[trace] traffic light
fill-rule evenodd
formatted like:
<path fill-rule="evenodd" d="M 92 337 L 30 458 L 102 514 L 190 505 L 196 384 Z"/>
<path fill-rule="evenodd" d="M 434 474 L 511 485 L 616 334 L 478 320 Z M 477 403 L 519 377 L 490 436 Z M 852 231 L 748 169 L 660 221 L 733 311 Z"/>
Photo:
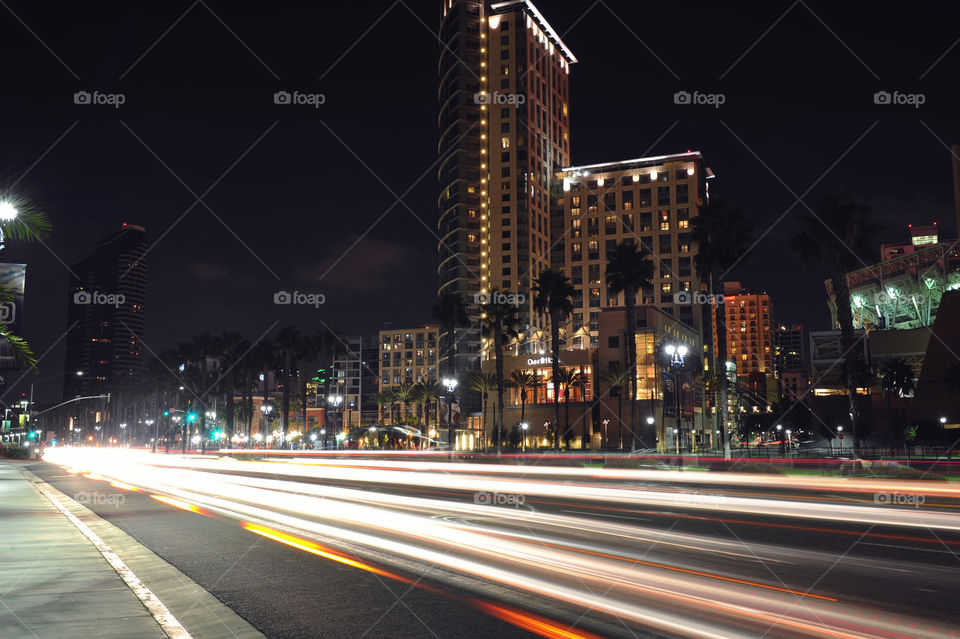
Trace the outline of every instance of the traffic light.
<path fill-rule="evenodd" d="M 187 414 L 187 421 L 191 422 L 195 422 L 197 418 L 197 414 L 192 412 Z"/>
<path fill-rule="evenodd" d="M 38 435 L 34 432 L 29 432 L 28 437 L 31 439 L 35 439 L 37 436 Z"/>
<path fill-rule="evenodd" d="M 169 410 L 165 410 L 163 413 L 164 418 L 165 417 L 169 417 L 170 416 L 170 412 Z"/>

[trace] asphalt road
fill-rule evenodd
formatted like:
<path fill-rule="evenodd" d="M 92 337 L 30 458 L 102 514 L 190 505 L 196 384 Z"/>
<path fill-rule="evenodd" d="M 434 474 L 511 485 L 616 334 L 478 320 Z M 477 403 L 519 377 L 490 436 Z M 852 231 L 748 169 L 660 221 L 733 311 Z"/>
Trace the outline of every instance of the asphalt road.
<path fill-rule="evenodd" d="M 123 504 L 90 504 L 95 510 L 200 584 L 269 637 L 508 637 L 531 636 L 866 637 L 955 637 L 956 593 L 960 591 L 960 492 L 944 482 L 853 481 L 759 477 L 742 479 L 726 474 L 537 469 L 366 459 L 239 461 L 136 454 L 109 457 L 99 454 L 66 464 L 120 483 L 121 488 L 42 463 L 34 471 L 66 494 L 124 493 Z M 164 504 L 148 494 L 181 500 Z M 889 504 L 897 499 L 923 504 Z"/>

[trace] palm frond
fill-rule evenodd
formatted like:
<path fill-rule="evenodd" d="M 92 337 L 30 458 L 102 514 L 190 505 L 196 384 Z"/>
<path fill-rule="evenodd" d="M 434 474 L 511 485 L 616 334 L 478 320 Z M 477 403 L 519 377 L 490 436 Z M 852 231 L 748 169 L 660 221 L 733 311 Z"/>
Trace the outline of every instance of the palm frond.
<path fill-rule="evenodd" d="M 28 342 L 23 338 L 12 333 L 9 328 L 4 324 L 0 323 L 0 338 L 5 339 L 10 346 L 17 361 L 23 364 L 34 371 L 37 371 L 37 360 Z"/>

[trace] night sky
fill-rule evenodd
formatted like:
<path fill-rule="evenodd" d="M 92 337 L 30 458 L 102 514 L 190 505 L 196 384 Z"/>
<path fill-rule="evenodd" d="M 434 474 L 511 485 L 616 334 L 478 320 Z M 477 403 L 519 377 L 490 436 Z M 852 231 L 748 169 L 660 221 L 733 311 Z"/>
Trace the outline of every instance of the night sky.
<path fill-rule="evenodd" d="M 0 189 L 32 200 L 55 224 L 47 247 L 9 244 L 2 259 L 29 263 L 24 333 L 41 359 L 39 378 L 62 372 L 67 303 L 68 266 L 90 252 L 95 242 L 125 221 L 146 226 L 151 242 L 146 345 L 157 352 L 202 331 L 236 330 L 255 339 L 277 322 L 310 330 L 326 324 L 350 334 L 372 333 L 388 320 L 399 326 L 427 321 L 436 288 L 437 39 L 441 2 L 262 3 L 210 2 L 119 3 L 53 3 L 6 0 L 0 8 L 0 51 L 3 61 Z M 825 330 L 829 320 L 822 271 L 803 272 L 786 244 L 798 213 L 823 193 L 847 185 L 872 206 L 889 242 L 906 240 L 906 224 L 939 221 L 943 235 L 955 237 L 949 144 L 960 141 L 957 93 L 960 27 L 950 3 L 759 3 L 639 2 L 541 2 L 537 5 L 581 61 L 571 69 L 572 152 L 576 165 L 699 149 L 716 175 L 711 193 L 740 205 L 762 239 L 733 277 L 749 288 L 772 293 L 776 320 Z M 273 305 L 277 290 L 325 294 L 321 309 Z M 673 104 L 675 91 L 724 94 L 721 107 Z M 873 104 L 875 91 L 924 94 L 922 106 Z M 276 91 L 324 94 L 324 105 L 274 105 Z M 73 103 L 77 90 L 125 96 L 121 107 Z M 38 387 L 40 403 L 59 397 L 60 379 Z"/>

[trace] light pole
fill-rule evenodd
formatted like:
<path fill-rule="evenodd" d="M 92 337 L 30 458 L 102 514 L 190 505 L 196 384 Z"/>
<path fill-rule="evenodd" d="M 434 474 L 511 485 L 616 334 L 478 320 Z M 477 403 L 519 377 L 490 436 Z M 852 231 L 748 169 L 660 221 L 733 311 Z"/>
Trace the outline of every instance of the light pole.
<path fill-rule="evenodd" d="M 528 423 L 526 422 L 521 423 L 522 435 L 523 438 L 522 443 L 522 451 L 525 455 L 526 439 L 528 427 Z M 604 425 L 606 428 L 606 422 L 609 420 L 604 420 Z"/>
<path fill-rule="evenodd" d="M 844 454 L 843 453 L 843 434 L 842 436 L 843 427 L 838 425 L 837 429 L 839 442 L 840 455 Z"/>
<path fill-rule="evenodd" d="M 329 406 L 333 407 L 333 412 L 335 417 L 339 410 L 340 406 L 343 401 L 343 396 L 339 395 L 329 395 L 327 399 L 328 405 Z M 335 430 L 339 430 L 341 434 L 343 431 L 342 424 L 337 424 L 335 419 L 333 426 Z"/>
<path fill-rule="evenodd" d="M 782 425 L 777 423 L 776 427 L 779 447 L 781 458 L 784 454 L 784 449 L 785 449 L 783 436 L 782 433 Z"/>
<path fill-rule="evenodd" d="M 263 415 L 263 419 L 270 439 L 272 442 L 272 431 L 270 431 L 270 416 L 273 410 L 273 406 L 270 402 L 266 402 L 261 404 L 260 409 Z"/>
<path fill-rule="evenodd" d="M 671 344 L 667 344 L 664 349 L 665 353 L 670 359 L 670 366 L 673 378 L 673 387 L 675 403 L 675 414 L 677 422 L 676 432 L 678 432 L 677 445 L 678 461 L 678 465 L 682 470 L 682 453 L 680 449 L 680 441 L 682 437 L 681 401 L 680 394 L 680 378 L 684 363 L 684 359 L 688 351 L 686 346 L 682 344 L 678 345 Z"/>
<path fill-rule="evenodd" d="M 126 430 L 127 426 L 128 425 L 124 422 L 125 423 L 120 423 L 119 426 L 123 434 L 123 438 L 124 440 L 128 440 L 128 434 Z"/>
<path fill-rule="evenodd" d="M 676 448 L 678 456 L 679 456 L 680 452 L 680 436 L 679 429 L 675 427 L 673 430 L 676 440 Z"/>
<path fill-rule="evenodd" d="M 648 416 L 646 419 L 646 423 L 650 426 L 650 430 L 653 431 L 653 427 L 655 420 L 653 416 Z M 621 443 L 621 449 L 622 447 L 622 441 Z"/>
<path fill-rule="evenodd" d="M 32 381 L 30 385 L 30 392 L 28 418 L 29 426 L 33 427 L 34 384 L 39 383 L 60 377 L 68 376 L 72 372 L 69 371 L 60 373 Z M 81 378 L 83 375 L 83 370 L 78 370 L 72 373 Z M 3 249 L 2 242 L 2 227 L 0 227 L 0 249 Z M 2 217 L 2 213 L 0 213 L 0 220 L 7 219 Z M 2 207 L 4 203 L 0 203 L 0 209 Z"/>
<path fill-rule="evenodd" d="M 786 443 L 787 449 L 789 452 L 792 446 L 792 441 L 791 436 L 792 434 L 792 430 L 788 429 L 784 432 L 786 432 Z"/>
<path fill-rule="evenodd" d="M 606 418 L 602 420 L 603 430 L 603 446 L 607 445 L 607 433 L 608 429 L 609 419 Z"/>
<path fill-rule="evenodd" d="M 444 378 L 442 382 L 447 392 L 448 416 L 448 444 L 451 456 L 452 458 L 455 445 L 455 433 L 452 418 L 452 407 L 454 398 L 453 394 L 458 383 L 455 378 Z M 500 446 L 500 434 L 498 430 L 498 453 Z"/>

